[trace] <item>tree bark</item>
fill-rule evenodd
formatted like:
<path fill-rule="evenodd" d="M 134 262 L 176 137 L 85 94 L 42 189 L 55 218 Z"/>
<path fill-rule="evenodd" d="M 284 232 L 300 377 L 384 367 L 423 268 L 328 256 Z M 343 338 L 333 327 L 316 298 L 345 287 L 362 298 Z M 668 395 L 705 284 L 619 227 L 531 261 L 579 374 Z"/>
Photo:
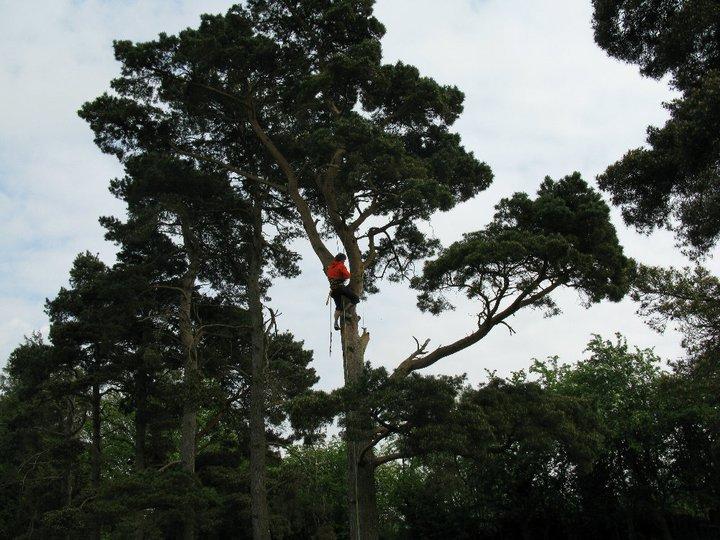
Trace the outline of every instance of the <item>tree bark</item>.
<path fill-rule="evenodd" d="M 192 296 L 194 285 L 194 279 L 186 278 L 183 282 L 183 292 L 181 298 L 180 321 L 180 334 L 185 352 L 184 375 L 184 384 L 186 392 L 183 408 L 181 434 L 181 460 L 184 469 L 191 473 L 195 473 L 195 460 L 197 421 L 197 398 L 196 394 L 199 376 L 197 351 L 191 313 L 192 307 Z"/>
<path fill-rule="evenodd" d="M 346 411 L 346 419 L 349 426 L 346 435 L 348 457 L 347 466 L 349 522 L 351 540 L 378 538 L 376 497 L 374 475 L 373 452 L 368 450 L 360 460 L 371 439 L 371 430 L 367 429 L 369 414 L 360 410 Z M 254 111 L 254 105 L 250 102 L 247 108 L 250 123 L 258 138 L 278 165 L 287 180 L 287 192 L 300 216 L 303 227 L 314 251 L 325 269 L 333 261 L 333 256 L 324 243 L 313 216 L 310 206 L 300 193 L 300 184 L 293 167 L 262 127 Z M 333 182 L 344 150 L 336 149 L 333 156 L 331 167 L 326 171 L 320 187 L 327 204 L 332 224 L 348 253 L 352 275 L 350 286 L 356 294 L 361 295 L 363 291 L 364 269 L 361 250 L 352 230 L 343 221 L 337 211 L 337 203 L 334 199 Z M 364 367 L 364 356 L 369 336 L 365 331 L 361 336 L 358 330 L 358 322 L 355 307 L 348 307 L 348 317 L 342 331 L 343 357 L 346 385 L 360 380 Z"/>
<path fill-rule="evenodd" d="M 376 498 L 374 455 L 373 450 L 367 450 L 372 438 L 372 425 L 369 421 L 370 417 L 369 412 L 356 407 L 346 411 L 346 427 L 345 439 L 347 450 L 347 494 L 350 540 L 374 540 L 378 538 L 378 518 Z M 369 334 L 365 331 L 359 332 L 359 319 L 354 306 L 347 305 L 344 311 L 342 329 L 342 337 L 344 372 L 346 385 L 357 384 L 363 375 L 365 351 L 369 340 Z M 351 253 L 352 278 L 350 285 L 358 295 L 362 295 L 362 264 L 354 260 Z"/>
<path fill-rule="evenodd" d="M 182 467 L 190 474 L 194 474 L 195 470 L 197 422 L 197 393 L 199 385 L 199 368 L 196 343 L 192 320 L 192 296 L 194 288 L 194 277 L 186 277 L 183 281 L 183 292 L 181 298 L 180 321 L 180 333 L 185 353 L 184 375 L 183 380 L 185 393 L 182 416 L 180 450 Z M 183 535 L 185 540 L 195 539 L 194 522 L 193 516 L 187 515 Z"/>
<path fill-rule="evenodd" d="M 99 493 L 101 476 L 101 404 L 100 385 L 98 381 L 94 381 L 92 387 L 92 437 L 91 460 L 91 484 L 95 494 Z M 92 537 L 98 540 L 101 538 L 101 526 L 97 519 L 93 519 L 92 530 Z"/>
<path fill-rule="evenodd" d="M 73 471 L 73 461 L 66 456 L 64 460 L 65 462 L 63 484 L 65 499 L 65 504 L 66 508 L 71 508 L 73 504 L 74 478 Z M 64 437 L 66 443 L 75 437 L 73 426 L 73 420 L 75 408 L 71 401 L 68 399 L 68 409 L 67 416 L 61 423 L 61 427 Z M 73 540 L 68 532 L 64 537 L 68 540 Z"/>
<path fill-rule="evenodd" d="M 181 429 L 180 454 L 183 469 L 192 475 L 195 471 L 198 403 L 201 378 L 198 355 L 198 337 L 193 319 L 193 300 L 199 266 L 199 256 L 196 241 L 185 213 L 182 209 L 179 213 L 184 245 L 188 259 L 188 268 L 181 282 L 181 294 L 179 318 L 180 336 L 185 355 L 184 372 L 183 376 L 184 396 Z M 185 519 L 183 535 L 185 540 L 195 539 L 194 516 L 189 512 Z"/>
<path fill-rule="evenodd" d="M 147 374 L 141 368 L 136 375 L 136 379 L 135 398 L 136 402 L 135 423 L 135 438 L 134 442 L 135 452 L 135 470 L 138 474 L 146 468 L 146 448 L 147 426 Z M 134 540 L 143 540 L 144 536 L 144 516 L 140 513 L 136 520 L 136 529 L 134 535 Z"/>
<path fill-rule="evenodd" d="M 251 321 L 251 353 L 252 371 L 250 393 L 250 483 L 253 539 L 258 540 L 270 540 L 270 524 L 266 486 L 266 458 L 267 448 L 265 418 L 266 363 L 265 344 L 265 332 L 260 284 L 263 260 L 262 205 L 257 189 L 252 189 L 255 195 L 253 209 L 252 232 L 247 288 L 249 309 Z"/>
<path fill-rule="evenodd" d="M 99 489 L 101 474 L 101 421 L 100 414 L 101 400 L 99 383 L 95 382 L 92 386 L 92 441 L 91 464 L 91 477 L 92 485 L 95 490 Z"/>
<path fill-rule="evenodd" d="M 144 370 L 139 370 L 136 375 L 135 396 L 136 407 L 134 421 L 135 433 L 134 442 L 135 458 L 134 463 L 136 472 L 142 472 L 146 467 L 146 449 L 147 427 L 147 393 L 148 377 Z"/>

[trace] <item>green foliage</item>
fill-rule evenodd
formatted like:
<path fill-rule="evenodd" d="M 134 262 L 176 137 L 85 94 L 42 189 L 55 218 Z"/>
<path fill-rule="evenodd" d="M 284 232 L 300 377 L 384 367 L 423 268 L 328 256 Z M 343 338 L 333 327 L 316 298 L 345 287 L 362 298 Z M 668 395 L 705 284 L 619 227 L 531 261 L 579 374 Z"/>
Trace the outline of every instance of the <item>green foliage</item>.
<path fill-rule="evenodd" d="M 610 192 L 613 202 L 621 207 L 626 222 L 645 232 L 663 226 L 675 229 L 681 241 L 699 256 L 715 244 L 720 234 L 720 201 L 717 165 L 720 154 L 720 51 L 717 44 L 720 37 L 716 22 L 720 17 L 720 6 L 713 0 L 695 0 L 679 2 L 668 0 L 593 0 L 596 42 L 613 56 L 639 65 L 643 74 L 658 78 L 670 73 L 674 86 L 683 93 L 681 97 L 666 105 L 671 117 L 663 128 L 649 127 L 647 140 L 649 147 L 631 150 L 620 160 L 608 168 L 598 179 L 601 188 Z"/>
<path fill-rule="evenodd" d="M 720 69 L 720 51 L 717 47 L 720 36 L 716 21 L 720 18 L 720 6 L 713 0 L 687 0 L 679 2 L 672 0 L 593 0 L 594 13 L 593 22 L 596 42 L 612 56 L 639 65 L 643 75 L 658 78 L 670 73 L 675 87 L 683 90 L 698 84 L 709 71 Z"/>
<path fill-rule="evenodd" d="M 255 1 L 233 7 L 223 16 L 203 16 L 199 27 L 144 43 L 115 42 L 116 57 L 122 64 L 122 75 L 111 83 L 117 96 L 104 95 L 82 107 L 80 115 L 90 123 L 100 148 L 127 161 L 138 153 L 153 152 L 189 156 L 206 164 L 273 187 L 281 195 L 289 194 L 297 205 L 291 185 L 296 179 L 311 210 L 345 242 L 367 241 L 374 273 L 368 276 L 369 290 L 375 290 L 374 280 L 381 276 L 397 279 L 405 274 L 410 263 L 429 254 L 437 245 L 412 223 L 416 220 L 428 220 L 434 211 L 447 210 L 485 189 L 493 178 L 490 169 L 462 147 L 459 136 L 449 129 L 462 111 L 463 94 L 455 87 L 440 85 L 408 64 L 382 64 L 380 40 L 385 30 L 372 14 L 373 2 L 319 1 L 286 3 Z"/>
<path fill-rule="evenodd" d="M 680 270 L 641 266 L 633 286 L 632 298 L 639 303 L 639 312 L 657 332 L 663 332 L 668 324 L 674 325 L 683 335 L 683 345 L 689 353 L 691 359 L 706 356 L 715 356 L 720 342 L 720 280 L 700 266 Z"/>
<path fill-rule="evenodd" d="M 505 314 L 504 309 L 514 311 L 526 305 L 543 308 L 551 315 L 558 310 L 548 294 L 560 286 L 569 286 L 584 294 L 589 304 L 607 298 L 617 302 L 628 291 L 632 262 L 624 256 L 614 228 L 609 219 L 609 209 L 600 196 L 575 173 L 558 181 L 546 178 L 534 200 L 523 193 L 519 193 L 497 205 L 493 222 L 481 231 L 465 234 L 463 240 L 454 243 L 433 260 L 425 264 L 423 275 L 412 282 L 421 291 L 418 306 L 435 314 L 452 307 L 442 293 L 454 289 L 461 291 L 469 298 L 481 302 L 483 319 L 486 323 Z M 503 302 L 512 299 L 506 309 Z"/>
<path fill-rule="evenodd" d="M 537 530 L 552 538 L 603 538 L 626 534 L 630 537 L 717 537 L 711 526 L 717 496 L 711 480 L 718 466 L 714 428 L 718 413 L 712 410 L 707 373 L 703 378 L 684 372 L 661 372 L 658 358 L 649 350 L 632 350 L 620 336 L 613 342 L 596 337 L 588 345 L 589 356 L 575 365 L 558 365 L 557 358 L 535 362 L 530 371 L 538 382 L 529 382 L 522 372 L 506 380 L 492 378 L 477 389 L 465 388 L 456 398 L 457 432 L 446 422 L 444 431 L 436 432 L 437 445 L 428 453 L 420 452 L 387 470 L 383 478 L 392 508 L 385 511 L 395 519 L 385 529 L 388 538 L 537 538 Z M 398 437 L 413 438 L 413 431 L 408 428 Z"/>
<path fill-rule="evenodd" d="M 669 538 L 686 526 L 717 537 L 720 475 L 717 280 L 701 269 L 681 272 L 640 267 L 624 256 L 605 203 L 576 173 L 556 181 L 546 177 L 534 199 L 521 192 L 499 202 L 493 222 L 441 251 L 414 281 L 421 308 L 436 313 L 451 307 L 446 291 L 458 290 L 481 305 L 477 332 L 428 354 L 422 345 L 393 373 L 367 366 L 359 380 L 331 393 L 309 390 L 317 380 L 308 351 L 288 333 L 278 333 L 274 311 L 268 322 L 248 313 L 253 299 L 264 300 L 272 278 L 298 274 L 298 256 L 287 247 L 298 235 L 297 213 L 321 260 L 323 236 L 336 233 L 373 293 L 380 279 L 405 280 L 415 262 L 436 255 L 440 243 L 424 233 L 420 222 L 475 196 L 489 185 L 493 175 L 450 130 L 464 108 L 462 91 L 424 76 L 413 65 L 382 63 L 383 25 L 374 17 L 372 0 L 247 1 L 222 15 L 204 15 L 199 26 L 145 43 L 115 42 L 115 54 L 122 67 L 112 91 L 81 107 L 101 149 L 121 159 L 126 175 L 111 182 L 111 192 L 127 205 L 126 219 L 101 218 L 109 239 L 118 245 L 117 263 L 110 269 L 89 252 L 77 256 L 68 285 L 49 304 L 52 346 L 34 336 L 10 355 L 0 397 L 0 518 L 1 536 L 83 537 L 99 529 L 105 538 L 126 538 L 141 530 L 145 538 L 178 538 L 190 523 L 201 538 L 248 538 L 252 519 L 249 408 L 253 374 L 251 325 L 262 326 L 267 364 L 264 392 L 271 530 L 274 538 L 347 538 L 346 497 L 350 486 L 345 445 L 323 433 L 336 419 L 350 441 L 366 445 L 358 459 L 375 466 L 382 538 Z M 720 81 L 717 51 L 717 5 L 709 1 L 594 1 L 597 42 L 619 58 L 639 63 L 647 76 L 670 74 L 683 97 L 668 105 L 672 117 L 663 128 L 649 130 L 649 149 L 633 151 L 599 178 L 631 223 L 647 229 L 679 216 L 681 237 L 696 250 L 710 246 L 718 238 L 717 169 Z M 415 371 L 470 345 L 525 306 L 557 313 L 551 294 L 558 287 L 572 287 L 589 303 L 620 300 L 631 286 L 643 312 L 658 330 L 671 320 L 683 330 L 690 359 L 663 372 L 654 353 L 596 337 L 588 344 L 589 357 L 573 365 L 536 361 L 530 370 L 469 387 L 464 377 L 421 376 Z M 180 414 L 197 416 L 195 474 L 179 468 Z M 91 387 L 100 392 L 100 434 L 88 419 Z M 99 463 L 90 451 L 102 440 Z M 197 369 L 184 361 L 196 352 Z"/>
<path fill-rule="evenodd" d="M 673 537 L 714 537 L 710 527 L 720 496 L 717 486 L 720 462 L 718 399 L 720 388 L 717 366 L 705 360 L 680 365 L 673 373 L 660 370 L 660 359 L 649 350 L 632 349 L 622 337 L 610 342 L 596 337 L 589 343 L 587 357 L 574 365 L 560 365 L 556 358 L 534 362 L 527 377 L 522 371 L 505 380 L 495 377 L 473 389 L 461 378 L 409 376 L 395 379 L 382 370 L 369 370 L 362 382 L 329 395 L 315 394 L 310 409 L 329 416 L 347 407 L 345 401 L 360 400 L 392 434 L 378 450 L 380 456 L 394 454 L 401 459 L 379 466 L 377 478 L 382 538 L 534 538 L 532 531 L 542 530 L 556 538 L 604 538 L 616 533 L 660 538 L 668 530 Z M 124 538 L 141 523 L 148 539 L 177 534 L 181 522 L 191 515 L 205 537 L 237 537 L 250 523 L 246 418 L 242 410 L 231 409 L 201 447 L 195 480 L 172 466 L 136 472 L 131 468 L 133 413 L 124 412 L 122 397 L 104 400 L 103 462 L 108 471 L 100 493 L 90 498 L 82 416 L 72 416 L 60 391 L 68 386 L 52 360 L 52 348 L 36 340 L 20 347 L 11 357 L 0 402 L 0 434 L 2 494 L 9 503 L 0 514 L 0 531 L 34 530 L 50 537 L 84 533 L 91 519 L 100 518 L 108 538 Z M 269 455 L 269 492 L 273 534 L 280 538 L 343 538 L 347 532 L 345 520 L 345 445 L 334 441 L 306 446 L 289 445 L 283 453 Z M 66 499 L 67 471 L 71 471 L 74 485 L 71 505 Z M 56 431 L 73 417 L 75 432 Z M 217 411 L 205 410 L 199 417 L 210 420 Z M 304 418 L 312 426 L 313 413 Z"/>
<path fill-rule="evenodd" d="M 681 240 L 699 254 L 712 247 L 720 234 L 720 196 L 717 189 L 718 178 L 717 161 L 720 154 L 720 72 L 712 72 L 705 75 L 700 85 L 688 91 L 682 99 L 677 99 L 666 105 L 671 117 L 662 128 L 649 127 L 647 140 L 649 147 L 631 150 L 619 161 L 609 167 L 598 179 L 601 188 L 611 192 L 613 203 L 622 207 L 625 221 L 647 232 L 657 226 L 677 227 Z M 677 226 L 671 222 L 672 217 L 677 221 Z"/>
<path fill-rule="evenodd" d="M 271 472 L 271 494 L 274 488 L 279 491 L 272 499 L 271 506 L 274 516 L 273 531 L 278 537 L 291 538 L 311 538 L 326 539 L 338 537 L 343 538 L 347 533 L 345 515 L 346 511 L 345 504 L 346 489 L 345 485 L 346 463 L 345 447 L 341 442 L 334 440 L 326 445 L 314 446 L 295 446 L 290 448 L 277 468 Z"/>
<path fill-rule="evenodd" d="M 602 423 L 614 433 L 639 433 L 644 428 L 652 429 L 653 419 L 653 400 L 656 392 L 653 387 L 660 377 L 659 358 L 650 350 L 640 350 L 630 351 L 626 341 L 619 334 L 615 343 L 603 340 L 596 335 L 586 348 L 592 356 L 574 366 L 565 365 L 558 367 L 556 363 L 548 363 L 536 361 L 531 370 L 541 376 L 541 383 L 550 390 L 564 395 L 582 397 L 589 400 L 592 410 L 599 416 Z"/>
<path fill-rule="evenodd" d="M 15 349 L 9 357 L 2 383 L 0 402 L 0 496 L 4 502 L 0 515 L 0 533 L 5 537 L 40 534 L 56 537 L 78 531 L 83 524 L 79 514 L 71 509 L 63 510 L 69 497 L 80 496 L 88 471 L 79 458 L 87 447 L 80 435 L 85 419 L 83 408 L 77 397 L 66 391 L 75 385 L 73 370 L 58 369 L 53 348 L 36 335 Z"/>

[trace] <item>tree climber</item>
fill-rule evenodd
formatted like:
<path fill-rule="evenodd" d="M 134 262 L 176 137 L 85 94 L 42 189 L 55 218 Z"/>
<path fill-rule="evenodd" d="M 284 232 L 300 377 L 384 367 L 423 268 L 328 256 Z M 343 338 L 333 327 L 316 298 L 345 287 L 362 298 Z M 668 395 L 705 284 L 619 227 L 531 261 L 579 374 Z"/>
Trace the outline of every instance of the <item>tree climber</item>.
<path fill-rule="evenodd" d="M 339 253 L 335 256 L 334 260 L 327 269 L 327 275 L 330 285 L 330 295 L 335 303 L 334 324 L 335 330 L 340 330 L 339 320 L 344 310 L 344 299 L 347 298 L 353 305 L 357 305 L 361 300 L 345 283 L 346 280 L 350 279 L 351 275 L 344 263 L 346 256 L 344 253 Z"/>

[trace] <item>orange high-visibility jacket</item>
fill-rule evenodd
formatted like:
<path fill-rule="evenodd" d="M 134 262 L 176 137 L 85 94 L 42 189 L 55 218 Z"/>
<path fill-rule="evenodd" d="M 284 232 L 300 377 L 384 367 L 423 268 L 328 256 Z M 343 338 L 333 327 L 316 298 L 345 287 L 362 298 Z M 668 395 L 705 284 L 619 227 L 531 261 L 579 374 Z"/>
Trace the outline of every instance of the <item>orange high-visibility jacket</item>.
<path fill-rule="evenodd" d="M 350 279 L 351 275 L 347 268 L 345 266 L 343 261 L 333 261 L 327 269 L 327 276 L 330 282 L 331 287 L 343 285 L 345 280 Z"/>

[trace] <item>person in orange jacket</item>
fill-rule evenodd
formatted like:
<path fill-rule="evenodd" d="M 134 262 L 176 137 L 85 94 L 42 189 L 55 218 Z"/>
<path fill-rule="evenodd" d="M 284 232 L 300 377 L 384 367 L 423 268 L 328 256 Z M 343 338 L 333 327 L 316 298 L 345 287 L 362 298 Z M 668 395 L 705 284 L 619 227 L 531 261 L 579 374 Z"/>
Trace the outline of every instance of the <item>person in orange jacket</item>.
<path fill-rule="evenodd" d="M 334 324 L 335 330 L 340 330 L 339 320 L 344 310 L 343 302 L 346 297 L 354 306 L 360 302 L 360 298 L 345 284 L 346 280 L 350 279 L 351 275 L 345 265 L 346 255 L 341 252 L 335 256 L 334 260 L 327 269 L 326 273 L 330 284 L 330 295 L 335 303 Z"/>

